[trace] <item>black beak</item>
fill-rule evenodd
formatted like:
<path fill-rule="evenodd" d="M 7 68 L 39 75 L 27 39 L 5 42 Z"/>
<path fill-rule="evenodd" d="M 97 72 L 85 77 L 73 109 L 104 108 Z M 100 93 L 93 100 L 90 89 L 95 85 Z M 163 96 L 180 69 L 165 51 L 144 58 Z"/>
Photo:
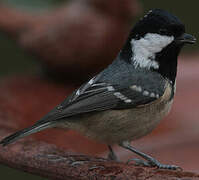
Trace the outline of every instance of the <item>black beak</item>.
<path fill-rule="evenodd" d="M 181 37 L 176 38 L 175 42 L 176 41 L 178 43 L 183 43 L 194 44 L 196 42 L 196 38 L 193 36 L 189 34 L 185 33 L 180 36 Z"/>

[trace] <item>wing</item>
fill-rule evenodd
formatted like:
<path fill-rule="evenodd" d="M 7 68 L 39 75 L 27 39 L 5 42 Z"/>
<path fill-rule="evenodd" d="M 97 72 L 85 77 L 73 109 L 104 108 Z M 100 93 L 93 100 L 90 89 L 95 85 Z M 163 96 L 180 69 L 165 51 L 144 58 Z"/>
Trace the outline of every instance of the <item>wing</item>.
<path fill-rule="evenodd" d="M 72 93 L 69 97 L 43 118 L 47 120 L 53 119 L 51 120 L 61 119 L 67 117 L 84 113 L 92 112 L 101 111 L 112 109 L 124 109 L 133 108 L 137 106 L 147 104 L 157 99 L 163 95 L 165 87 L 163 81 L 159 81 L 160 84 L 156 83 L 151 83 L 145 88 L 133 83 L 130 83 L 125 86 L 121 86 L 121 84 L 113 84 L 106 82 L 101 82 L 97 78 L 93 78 L 87 83 L 83 85 L 78 89 Z"/>

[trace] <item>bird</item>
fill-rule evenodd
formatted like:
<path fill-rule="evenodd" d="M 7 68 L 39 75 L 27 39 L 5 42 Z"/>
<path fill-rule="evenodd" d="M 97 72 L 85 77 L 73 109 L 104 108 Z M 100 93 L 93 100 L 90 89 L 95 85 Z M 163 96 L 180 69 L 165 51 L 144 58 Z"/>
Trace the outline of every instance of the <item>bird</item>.
<path fill-rule="evenodd" d="M 48 128 L 62 128 L 66 130 L 71 129 L 79 132 L 91 139 L 107 144 L 109 151 L 108 157 L 112 160 L 117 160 L 117 157 L 113 150 L 112 146 L 116 144 L 140 156 L 142 159 L 130 159 L 129 162 L 134 160 L 138 165 L 175 170 L 179 168 L 179 166 L 160 163 L 158 160 L 138 150 L 131 145 L 131 141 L 138 139 L 150 133 L 169 112 L 172 106 L 176 88 L 177 62 L 179 53 L 185 44 L 193 44 L 197 41 L 195 37 L 185 32 L 185 26 L 176 16 L 165 10 L 159 9 L 151 9 L 143 18 L 139 19 L 130 32 L 124 45 L 112 63 L 102 71 L 83 84 L 70 95 L 32 126 L 19 131 L 7 137 L 0 141 L 1 146 L 5 146 L 31 134 L 35 133 Z"/>

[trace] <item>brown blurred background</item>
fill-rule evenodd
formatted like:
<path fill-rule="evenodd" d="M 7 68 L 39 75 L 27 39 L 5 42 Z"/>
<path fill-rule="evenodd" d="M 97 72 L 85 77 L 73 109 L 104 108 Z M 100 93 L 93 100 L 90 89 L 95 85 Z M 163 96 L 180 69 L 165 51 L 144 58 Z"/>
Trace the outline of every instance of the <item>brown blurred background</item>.
<path fill-rule="evenodd" d="M 6 35 L 0 31 L 0 40 L 1 58 L 0 75 L 6 75 L 14 73 L 31 72 L 35 73 L 40 70 L 40 66 L 35 62 L 37 62 L 36 58 L 26 53 L 17 46 L 15 42 Z M 199 25 L 197 22 L 197 14 L 199 2 L 195 1 L 188 3 L 185 1 L 181 1 L 181 2 L 169 0 L 167 1 L 162 1 L 154 0 L 148 1 L 140 0 L 141 12 L 136 16 L 140 17 L 145 12 L 152 8 L 162 8 L 168 10 L 173 13 L 177 15 L 186 25 L 187 32 L 194 34 L 198 40 L 199 35 L 198 34 Z M 8 4 L 21 9 L 33 12 L 41 13 L 43 11 L 47 11 L 50 7 L 50 9 L 56 6 L 60 6 L 67 0 L 28 0 L 30 1 L 22 0 L 1 0 L 4 1 Z M 193 46 L 187 46 L 184 52 L 189 52 L 194 51 L 195 53 L 199 45 L 197 44 Z M 135 21 L 134 18 L 128 22 L 133 25 Z"/>
<path fill-rule="evenodd" d="M 8 76 L 14 76 L 26 74 L 31 75 L 40 75 L 42 71 L 41 65 L 38 61 L 38 57 L 29 53 L 20 47 L 17 41 L 13 40 L 13 37 L 4 32 L 0 30 L 0 59 L 1 57 L 0 66 L 0 75 L 2 79 Z M 149 1 L 139 0 L 139 9 L 137 12 L 137 17 L 133 17 L 129 19 L 129 23 L 132 27 L 137 18 L 138 18 L 152 8 L 162 8 L 167 10 L 178 16 L 186 25 L 187 32 L 192 34 L 198 39 L 199 35 L 198 31 L 199 25 L 197 18 L 198 7 L 199 3 L 198 1 L 194 1 L 189 3 L 186 1 L 174 1 L 170 0 L 164 1 L 153 0 Z M 7 0 L 1 1 L 8 5 L 15 8 L 15 7 L 21 10 L 33 13 L 40 14 L 61 6 L 67 0 Z M 195 67 L 195 73 L 197 71 L 198 63 L 197 52 L 199 47 L 197 43 L 196 45 L 192 46 L 187 46 L 185 49 L 184 47 L 181 59 L 183 59 L 183 65 L 180 67 L 187 67 L 185 74 L 188 73 L 187 77 L 193 78 L 196 82 L 193 84 L 198 85 L 197 77 L 198 74 L 192 74 L 192 67 Z M 20 172 L 1 165 L 0 168 L 1 177 L 5 177 L 7 179 L 18 179 L 16 178 L 25 179 L 45 179 L 39 177 L 33 176 L 29 174 Z M 173 117 L 180 117 L 175 114 L 176 113 L 180 114 L 182 111 L 186 111 L 186 107 L 182 107 L 172 113 Z M 180 85 L 179 89 L 185 89 L 188 87 L 184 87 L 182 81 L 180 80 Z M 172 152 L 167 151 L 166 155 L 172 159 Z M 189 112 L 189 119 L 194 114 Z M 178 100 L 180 101 L 182 96 L 178 96 Z M 184 71 L 181 70 L 180 74 L 183 75 Z M 194 59 L 189 63 L 189 59 Z M 197 120 L 197 116 L 192 118 Z M 118 43 L 112 41 L 112 44 Z M 150 137 L 148 141 L 146 138 L 146 142 L 150 141 Z M 176 119 L 175 122 L 175 123 L 180 119 Z M 96 33 L 98 33 L 98 29 L 96 29 Z M 191 84 L 186 83 L 187 86 Z M 178 93 L 184 93 L 183 91 Z M 197 107 L 197 103 L 196 105 L 193 107 Z M 128 158 L 125 155 L 124 158 Z M 151 151 L 148 149 L 149 153 Z M 157 154 L 152 154 L 155 156 Z M 192 170 L 194 168 L 189 168 Z M 196 76 L 194 79 L 193 76 Z M 189 79 L 186 80 L 189 82 Z M 117 35 L 120 36 L 120 34 Z M 142 147 L 142 145 L 139 146 Z M 189 159 L 186 160 L 189 161 Z"/>

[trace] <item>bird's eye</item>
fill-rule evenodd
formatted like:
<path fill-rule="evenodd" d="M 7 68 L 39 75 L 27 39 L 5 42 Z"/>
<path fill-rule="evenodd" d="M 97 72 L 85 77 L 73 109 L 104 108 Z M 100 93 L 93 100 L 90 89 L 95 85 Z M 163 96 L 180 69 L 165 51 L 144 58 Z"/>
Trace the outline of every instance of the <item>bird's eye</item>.
<path fill-rule="evenodd" d="M 159 34 L 165 35 L 169 33 L 168 32 L 166 29 L 160 29 L 159 32 Z"/>

